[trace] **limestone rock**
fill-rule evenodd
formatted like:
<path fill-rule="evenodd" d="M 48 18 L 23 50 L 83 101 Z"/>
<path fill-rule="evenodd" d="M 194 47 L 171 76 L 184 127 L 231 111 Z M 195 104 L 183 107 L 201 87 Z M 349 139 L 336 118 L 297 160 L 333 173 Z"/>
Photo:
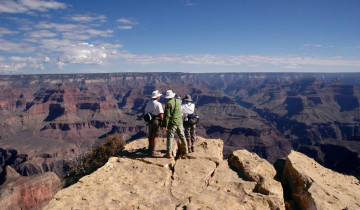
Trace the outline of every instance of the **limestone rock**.
<path fill-rule="evenodd" d="M 275 169 L 271 164 L 254 153 L 251 153 L 245 150 L 238 150 L 233 152 L 229 159 L 229 163 L 234 167 L 242 172 L 245 176 L 249 180 L 257 182 L 257 191 L 265 195 L 272 195 L 278 197 L 280 200 L 283 196 L 283 192 L 282 187 L 280 183 L 274 180 L 276 173 Z"/>
<path fill-rule="evenodd" d="M 171 170 L 137 160 L 133 160 L 128 158 L 114 158 L 109 159 L 107 164 L 92 174 L 84 177 L 77 183 L 57 193 L 54 198 L 44 209 L 133 209 L 142 208 L 153 209 L 160 207 L 157 209 L 167 209 L 176 205 L 170 195 L 171 174 Z"/>
<path fill-rule="evenodd" d="M 240 171 L 230 167 L 228 160 L 222 160 L 222 143 L 218 140 L 207 140 L 200 137 L 195 144 L 195 153 L 191 153 L 191 156 L 184 159 L 169 159 L 157 157 L 150 157 L 146 155 L 147 139 L 143 139 L 132 142 L 127 145 L 121 157 L 110 158 L 107 164 L 93 173 L 81 179 L 75 184 L 58 192 L 44 209 L 184 209 L 284 209 L 283 201 L 272 195 L 266 195 L 256 192 L 257 182 L 243 179 Z M 165 154 L 165 141 L 158 139 L 157 150 Z M 176 143 L 173 148 L 176 150 Z"/>
<path fill-rule="evenodd" d="M 292 197 L 299 206 L 303 209 L 360 209 L 360 183 L 355 177 L 343 175 L 325 168 L 312 159 L 298 152 L 292 151 L 290 155 L 287 157 L 283 176 L 283 182 L 287 184 L 286 189 L 290 191 Z"/>
<path fill-rule="evenodd" d="M 205 139 L 201 137 L 197 137 L 197 139 L 194 144 L 195 152 L 193 153 L 189 153 L 186 157 L 191 158 L 197 159 L 195 158 L 207 159 L 216 162 L 217 164 L 223 160 L 223 148 L 224 144 L 222 140 L 220 139 Z"/>
<path fill-rule="evenodd" d="M 54 196 L 56 192 L 60 190 L 60 181 L 54 172 L 49 172 L 38 175 L 26 177 L 21 176 L 14 170 L 10 167 L 7 167 L 7 178 L 5 183 L 1 186 L 0 191 L 0 205 L 2 209 L 30 209 L 37 206 L 43 202 L 45 202 L 50 199 Z"/>

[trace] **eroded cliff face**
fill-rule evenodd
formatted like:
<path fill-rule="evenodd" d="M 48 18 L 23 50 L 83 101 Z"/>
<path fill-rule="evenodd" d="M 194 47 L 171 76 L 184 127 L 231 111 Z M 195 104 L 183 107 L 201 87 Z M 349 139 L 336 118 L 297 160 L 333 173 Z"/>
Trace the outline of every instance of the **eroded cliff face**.
<path fill-rule="evenodd" d="M 8 166 L 6 169 L 6 181 L 0 188 L 0 205 L 2 209 L 31 209 L 38 206 L 51 199 L 57 191 L 58 192 L 61 188 L 60 183 L 60 179 L 54 173 L 50 172 L 45 173 L 38 175 L 25 177 L 18 174 L 15 170 Z"/>
<path fill-rule="evenodd" d="M 179 159 L 151 158 L 143 154 L 146 148 L 147 139 L 137 140 L 127 145 L 123 154 L 127 156 L 110 158 L 107 164 L 92 174 L 81 179 L 78 183 L 60 191 L 44 209 L 64 209 L 68 208 L 87 209 L 105 208 L 116 209 L 197 209 L 201 208 L 216 209 L 284 209 L 283 194 L 281 184 L 274 180 L 275 171 L 271 164 L 260 158 L 255 154 L 251 154 L 245 151 L 238 151 L 233 157 L 243 157 L 230 160 L 223 160 L 223 140 L 207 140 L 200 137 L 195 143 L 195 152 L 188 155 L 186 159 Z M 157 145 L 160 151 L 164 152 L 166 140 L 160 139 Z M 250 167 L 238 168 L 237 165 L 245 165 L 251 161 Z M 239 174 L 248 174 L 244 178 Z"/>

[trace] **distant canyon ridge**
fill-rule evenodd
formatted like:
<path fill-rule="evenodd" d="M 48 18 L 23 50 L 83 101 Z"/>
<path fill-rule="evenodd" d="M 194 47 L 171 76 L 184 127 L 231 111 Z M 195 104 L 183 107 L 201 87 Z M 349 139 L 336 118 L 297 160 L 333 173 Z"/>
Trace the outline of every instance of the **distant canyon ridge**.
<path fill-rule="evenodd" d="M 22 175 L 31 175 L 51 171 L 61 176 L 68 171 L 67 162 L 77 151 L 101 143 L 108 135 L 121 134 L 129 141 L 147 136 L 147 127 L 142 118 L 145 106 L 153 90 L 158 90 L 164 94 L 166 90 L 171 89 L 181 97 L 190 93 L 197 107 L 196 112 L 200 117 L 197 134 L 207 138 L 221 138 L 224 142 L 224 156 L 229 155 L 233 150 L 244 149 L 253 152 L 273 163 L 280 158 L 286 157 L 292 149 L 305 153 L 325 166 L 340 172 L 360 176 L 360 73 L 210 73 L 198 74 L 176 73 L 110 73 L 106 74 L 27 75 L 0 76 L 0 175 L 8 164 Z M 161 98 L 161 103 L 166 103 L 165 98 Z"/>

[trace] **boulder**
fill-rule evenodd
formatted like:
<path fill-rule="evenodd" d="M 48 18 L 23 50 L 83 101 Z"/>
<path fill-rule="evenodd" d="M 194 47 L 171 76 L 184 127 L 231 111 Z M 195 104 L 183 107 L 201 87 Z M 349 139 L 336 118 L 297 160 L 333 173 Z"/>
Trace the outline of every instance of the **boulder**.
<path fill-rule="evenodd" d="M 256 190 L 260 193 L 266 195 L 271 195 L 276 197 L 281 200 L 283 197 L 283 190 L 280 182 L 276 181 L 274 178 L 276 174 L 276 170 L 274 168 L 271 164 L 254 153 L 251 153 L 245 150 L 237 150 L 232 153 L 229 157 L 229 161 L 230 165 L 240 171 L 248 180 L 257 182 Z"/>
<path fill-rule="evenodd" d="M 291 197 L 301 209 L 360 209 L 360 184 L 359 180 L 352 176 L 347 176 L 333 171 L 322 166 L 318 163 L 305 155 L 298 152 L 292 151 L 286 160 L 282 181 L 285 187 L 285 191 L 291 195 Z"/>

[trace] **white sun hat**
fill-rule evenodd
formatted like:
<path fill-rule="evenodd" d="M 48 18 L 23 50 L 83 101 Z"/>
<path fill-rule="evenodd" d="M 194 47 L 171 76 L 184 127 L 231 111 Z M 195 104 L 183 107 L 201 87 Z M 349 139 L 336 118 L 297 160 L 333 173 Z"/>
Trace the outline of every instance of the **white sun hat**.
<path fill-rule="evenodd" d="M 162 94 L 158 92 L 160 91 L 156 90 L 152 92 L 152 98 L 154 99 L 161 96 Z"/>
<path fill-rule="evenodd" d="M 168 90 L 167 89 L 165 98 L 170 99 L 175 97 L 175 92 L 174 94 L 172 90 Z"/>

